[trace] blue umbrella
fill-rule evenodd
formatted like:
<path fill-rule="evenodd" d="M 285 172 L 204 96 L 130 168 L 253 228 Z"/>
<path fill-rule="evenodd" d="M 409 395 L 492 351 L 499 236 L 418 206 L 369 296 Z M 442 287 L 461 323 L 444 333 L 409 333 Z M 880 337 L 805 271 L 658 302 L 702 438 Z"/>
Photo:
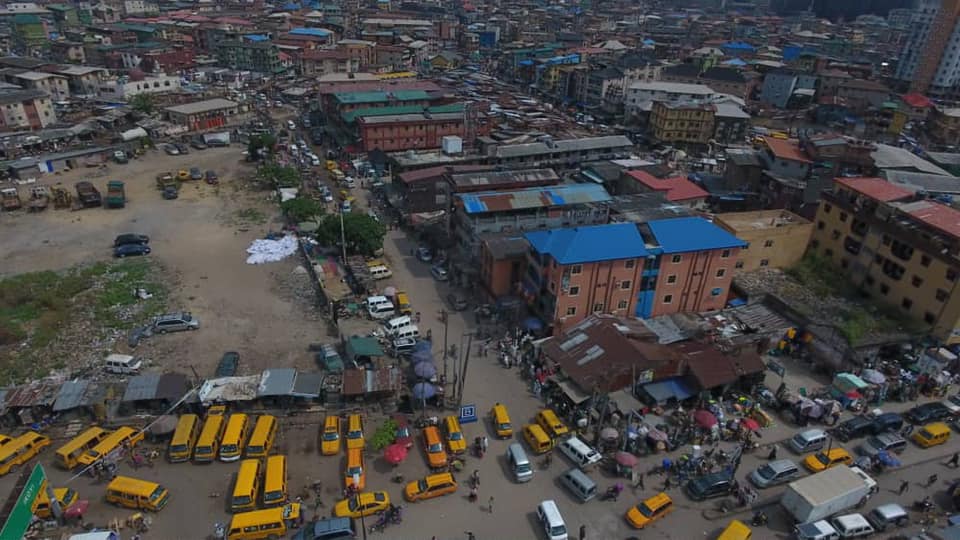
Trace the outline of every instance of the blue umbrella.
<path fill-rule="evenodd" d="M 421 351 L 430 351 L 432 347 L 432 340 L 418 340 L 412 349 L 413 353 Z"/>
<path fill-rule="evenodd" d="M 415 365 L 426 362 L 432 362 L 433 358 L 432 352 L 428 350 L 429 351 L 416 351 L 411 354 L 411 363 Z"/>
<path fill-rule="evenodd" d="M 419 378 L 429 379 L 433 377 L 437 374 L 437 369 L 433 363 L 429 361 L 421 362 L 414 365 L 414 372 Z"/>
<path fill-rule="evenodd" d="M 429 383 L 421 382 L 414 385 L 412 389 L 412 393 L 415 399 L 422 400 L 428 399 L 436 395 L 436 387 Z"/>

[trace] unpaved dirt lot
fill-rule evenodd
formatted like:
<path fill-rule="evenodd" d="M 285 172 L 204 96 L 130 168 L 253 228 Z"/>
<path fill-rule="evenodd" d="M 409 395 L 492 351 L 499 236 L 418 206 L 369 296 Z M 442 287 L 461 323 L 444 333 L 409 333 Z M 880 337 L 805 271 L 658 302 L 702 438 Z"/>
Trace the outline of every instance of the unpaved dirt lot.
<path fill-rule="evenodd" d="M 283 262 L 259 266 L 246 265 L 246 249 L 252 240 L 280 227 L 277 208 L 267 192 L 251 191 L 243 180 L 254 174 L 254 168 L 243 161 L 241 146 L 194 151 L 184 156 L 170 156 L 155 150 L 125 165 L 110 164 L 105 169 L 82 169 L 38 178 L 39 183 L 51 185 L 59 181 L 71 189 L 76 181 L 90 180 L 104 193 L 107 180 L 125 180 L 128 203 L 125 209 L 52 210 L 35 215 L 22 211 L 0 214 L 0 253 L 4 254 L 0 277 L 41 270 L 58 270 L 112 258 L 112 239 L 119 233 L 134 232 L 150 235 L 153 258 L 169 291 L 169 310 L 190 310 L 202 323 L 200 331 L 157 336 L 146 340 L 136 351 L 160 370 L 189 371 L 192 366 L 201 377 L 210 375 L 223 351 L 234 350 L 241 352 L 241 373 L 255 373 L 267 367 L 308 367 L 312 364 L 305 345 L 326 331 L 323 324 L 293 300 L 296 291 L 291 288 L 291 272 L 300 262 L 295 256 Z M 178 200 L 163 200 L 154 182 L 157 173 L 195 167 L 215 170 L 222 181 L 218 187 L 196 182 L 183 183 Z M 126 353 L 123 338 L 114 343 L 104 343 L 103 347 Z"/>

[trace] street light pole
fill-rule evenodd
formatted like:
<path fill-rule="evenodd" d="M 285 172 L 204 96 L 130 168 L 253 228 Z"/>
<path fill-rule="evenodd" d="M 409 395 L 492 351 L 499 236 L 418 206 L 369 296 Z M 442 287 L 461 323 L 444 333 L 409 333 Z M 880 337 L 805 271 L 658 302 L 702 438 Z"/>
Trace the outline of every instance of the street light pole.
<path fill-rule="evenodd" d="M 471 332 L 468 336 L 468 340 L 466 350 L 462 367 L 461 366 L 462 372 L 459 378 L 458 407 L 458 408 L 462 405 L 463 397 L 463 390 L 465 378 L 467 371 L 472 344 L 472 339 L 473 335 Z"/>
<path fill-rule="evenodd" d="M 446 395 L 446 390 L 448 370 L 448 326 L 449 314 L 445 309 L 441 309 L 441 315 L 443 319 L 444 326 L 443 345 L 443 371 L 444 391 L 444 395 Z"/>
<path fill-rule="evenodd" d="M 346 267 L 347 261 L 347 257 L 345 237 L 345 232 L 343 216 L 343 210 L 342 206 L 339 213 L 340 219 L 340 227 L 341 237 L 342 251 L 343 263 Z"/>

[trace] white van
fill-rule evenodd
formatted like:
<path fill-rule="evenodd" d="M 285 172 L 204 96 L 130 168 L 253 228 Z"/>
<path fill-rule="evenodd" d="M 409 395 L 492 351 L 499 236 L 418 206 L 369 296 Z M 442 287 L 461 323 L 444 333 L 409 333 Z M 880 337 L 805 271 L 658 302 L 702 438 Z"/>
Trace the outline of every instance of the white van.
<path fill-rule="evenodd" d="M 388 302 L 385 304 L 378 304 L 367 309 L 371 318 L 375 320 L 381 320 L 393 317 L 396 313 L 395 309 L 392 303 Z"/>
<path fill-rule="evenodd" d="M 387 334 L 391 336 L 398 330 L 402 328 L 413 324 L 412 318 L 406 315 L 403 315 L 389 320 L 384 323 L 384 327 Z"/>
<path fill-rule="evenodd" d="M 386 266 L 382 265 L 378 265 L 367 268 L 371 276 L 371 277 L 377 280 L 390 278 L 393 275 L 391 270 Z"/>
<path fill-rule="evenodd" d="M 862 537 L 871 535 L 875 533 L 874 528 L 866 518 L 860 514 L 849 514 L 834 518 L 831 523 L 835 530 L 839 533 L 841 538 L 845 539 Z"/>
<path fill-rule="evenodd" d="M 116 374 L 131 375 L 139 374 L 142 365 L 142 361 L 129 355 L 117 354 L 109 354 L 105 360 L 104 368 L 107 372 Z"/>
<path fill-rule="evenodd" d="M 820 429 L 810 429 L 799 433 L 790 439 L 789 445 L 796 453 L 801 454 L 816 451 L 821 449 L 827 444 L 827 436 L 826 432 Z"/>
<path fill-rule="evenodd" d="M 368 311 L 372 308 L 378 305 L 392 303 L 386 296 L 379 295 L 377 296 L 371 296 L 366 299 L 366 306 Z"/>
<path fill-rule="evenodd" d="M 839 540 L 840 534 L 825 520 L 815 522 L 797 525 L 794 530 L 794 536 L 799 540 Z"/>
<path fill-rule="evenodd" d="M 596 496 L 597 490 L 597 486 L 595 482 L 579 469 L 573 468 L 564 473 L 560 478 L 560 482 L 565 486 L 582 502 L 587 502 Z"/>
<path fill-rule="evenodd" d="M 559 443 L 559 449 L 581 469 L 584 470 L 600 462 L 602 457 L 596 450 L 592 448 L 576 436 L 573 436 Z"/>
<path fill-rule="evenodd" d="M 532 479 L 534 472 L 528 457 L 522 447 L 519 443 L 511 443 L 507 449 L 506 458 L 509 465 L 514 475 L 516 481 L 521 483 L 526 482 Z"/>
<path fill-rule="evenodd" d="M 414 325 L 411 325 L 400 328 L 394 332 L 393 336 L 395 340 L 403 338 L 407 338 L 418 339 L 420 335 L 419 331 L 418 326 Z"/>
<path fill-rule="evenodd" d="M 538 505 L 537 510 L 537 515 L 544 529 L 546 536 L 549 540 L 568 540 L 568 533 L 562 517 L 554 500 L 545 500 Z"/>

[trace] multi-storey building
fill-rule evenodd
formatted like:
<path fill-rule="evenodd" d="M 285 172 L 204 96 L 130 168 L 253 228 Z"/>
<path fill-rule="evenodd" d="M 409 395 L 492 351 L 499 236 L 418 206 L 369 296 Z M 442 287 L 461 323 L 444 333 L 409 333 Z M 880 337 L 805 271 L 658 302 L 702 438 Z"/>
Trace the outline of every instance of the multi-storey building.
<path fill-rule="evenodd" d="M 57 121 L 56 114 L 49 96 L 42 92 L 35 90 L 6 90 L 0 92 L 0 127 L 14 130 L 19 129 L 41 129 L 53 124 Z"/>
<path fill-rule="evenodd" d="M 651 102 L 665 101 L 670 102 L 685 101 L 709 98 L 715 96 L 715 92 L 710 87 L 699 84 L 692 84 L 661 82 L 638 82 L 630 85 L 626 91 L 625 110 L 627 116 L 635 116 Z"/>
<path fill-rule="evenodd" d="M 248 70 L 266 74 L 275 74 L 284 71 L 281 61 L 278 47 L 274 43 L 264 42 L 236 41 L 225 41 L 218 44 L 216 52 L 219 64 L 232 69 Z"/>
<path fill-rule="evenodd" d="M 960 27 L 957 23 L 960 16 L 960 0 L 916 0 L 912 15 L 909 36 L 902 50 L 895 77 L 913 92 L 944 98 L 956 96 L 956 88 L 960 87 L 960 56 L 955 53 L 956 49 L 960 44 Z"/>
<path fill-rule="evenodd" d="M 713 137 L 715 106 L 706 103 L 689 101 L 667 102 L 653 102 L 649 124 L 653 136 L 656 141 L 668 143 L 677 143 L 695 146 L 704 145 Z"/>
<path fill-rule="evenodd" d="M 449 136 L 466 137 L 466 117 L 463 112 L 446 112 L 434 113 L 426 112 L 361 117 L 357 121 L 362 149 L 367 152 L 377 149 L 384 151 L 395 151 L 421 149 L 440 148 L 444 137 Z"/>
<path fill-rule="evenodd" d="M 714 222 L 748 244 L 740 250 L 734 266 L 737 273 L 753 271 L 763 267 L 778 268 L 789 268 L 802 259 L 811 235 L 813 225 L 811 221 L 789 211 L 773 209 L 756 211 L 723 213 L 714 215 Z"/>
<path fill-rule="evenodd" d="M 839 272 L 867 295 L 897 308 L 905 315 L 930 325 L 930 334 L 948 344 L 960 342 L 960 296 L 957 285 L 960 280 L 960 211 L 932 200 L 920 198 L 913 192 L 879 178 L 836 178 L 833 193 L 825 193 L 815 219 L 815 226 L 809 246 L 810 252 L 830 260 Z"/>

